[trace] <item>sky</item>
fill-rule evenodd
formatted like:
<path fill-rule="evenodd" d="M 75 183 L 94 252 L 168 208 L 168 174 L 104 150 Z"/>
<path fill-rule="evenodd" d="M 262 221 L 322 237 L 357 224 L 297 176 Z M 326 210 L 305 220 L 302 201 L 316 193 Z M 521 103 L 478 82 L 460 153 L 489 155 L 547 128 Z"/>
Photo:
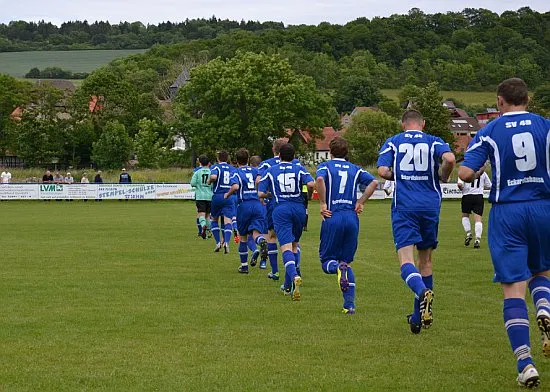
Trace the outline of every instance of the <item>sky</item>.
<path fill-rule="evenodd" d="M 528 6 L 540 12 L 550 11 L 550 2 L 546 0 L 534 0 L 521 3 L 509 0 L 446 1 L 438 0 L 396 1 L 387 3 L 379 0 L 225 0 L 47 0 L 0 0 L 0 23 L 7 23 L 13 20 L 37 21 L 42 20 L 49 21 L 58 25 L 65 21 L 74 20 L 87 20 L 91 22 L 98 20 L 107 20 L 112 23 L 138 21 L 155 24 L 164 21 L 178 22 L 186 19 L 217 17 L 222 19 L 241 20 L 278 21 L 287 24 L 318 24 L 325 21 L 337 24 L 343 24 L 361 17 L 388 16 L 395 13 L 402 14 L 415 7 L 427 13 L 454 11 L 460 11 L 465 8 L 486 8 L 498 13 L 508 10 L 516 10 L 524 6 Z"/>

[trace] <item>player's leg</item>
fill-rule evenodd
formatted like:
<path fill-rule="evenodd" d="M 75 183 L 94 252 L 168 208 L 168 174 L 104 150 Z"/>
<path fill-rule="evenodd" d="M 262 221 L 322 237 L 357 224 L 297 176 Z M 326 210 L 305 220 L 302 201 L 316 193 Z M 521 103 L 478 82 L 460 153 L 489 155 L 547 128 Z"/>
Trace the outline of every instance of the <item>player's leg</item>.
<path fill-rule="evenodd" d="M 433 281 L 432 258 L 432 249 L 418 250 L 418 268 L 425 286 L 428 289 L 433 291 Z M 415 294 L 414 307 L 414 312 L 408 318 L 411 331 L 416 334 L 420 333 L 422 324 L 421 321 L 421 308 L 419 299 Z M 425 309 L 425 312 L 430 312 L 430 309 Z"/>
<path fill-rule="evenodd" d="M 480 244 L 483 228 L 482 218 L 484 207 L 484 201 L 482 195 L 475 195 L 475 202 L 473 206 L 474 221 L 475 239 L 474 244 L 474 248 L 478 249 L 480 248 Z"/>
<path fill-rule="evenodd" d="M 265 237 L 262 233 L 266 231 L 265 210 L 261 203 L 257 202 L 258 203 L 247 203 L 248 218 L 247 233 L 252 233 L 248 237 L 248 241 L 254 249 L 253 256 L 251 262 L 252 266 L 256 265 L 258 258 L 260 258 L 260 269 L 265 269 L 267 261 L 267 241 Z M 238 229 L 241 233 L 241 226 L 239 222 Z"/>
<path fill-rule="evenodd" d="M 238 249 L 240 261 L 240 265 L 238 269 L 238 272 L 244 274 L 248 274 L 249 270 L 248 265 L 248 252 L 247 239 L 248 241 L 247 235 L 243 235 L 242 237 L 242 241 L 240 241 L 238 245 Z"/>
<path fill-rule="evenodd" d="M 278 258 L 277 237 L 274 229 L 273 216 L 273 206 L 268 205 L 266 209 L 266 213 L 267 235 L 267 245 L 268 255 L 271 271 L 267 277 L 276 281 L 279 280 Z"/>
<path fill-rule="evenodd" d="M 339 284 L 342 291 L 344 301 L 343 306 L 343 313 L 348 314 L 354 314 L 356 309 L 355 300 L 355 294 L 356 282 L 354 272 L 351 265 L 354 259 L 358 244 L 359 220 L 355 212 L 342 214 L 340 226 L 343 228 L 339 231 L 341 236 L 340 243 L 341 261 L 338 268 L 339 274 Z"/>
<path fill-rule="evenodd" d="M 464 245 L 468 247 L 472 239 L 471 226 L 470 220 L 469 216 L 472 211 L 470 200 L 470 195 L 466 195 L 461 198 L 461 213 L 462 211 L 461 217 L 462 225 L 465 232 L 465 236 Z"/>
<path fill-rule="evenodd" d="M 294 253 L 295 248 L 294 244 L 295 240 L 293 232 L 293 214 L 294 212 L 291 206 L 282 205 L 273 210 L 273 217 L 274 227 L 277 232 L 279 242 L 282 255 L 283 263 L 285 270 L 285 281 L 282 288 L 286 293 L 293 294 L 294 281 L 298 275 L 296 271 L 296 265 Z M 293 299 L 295 298 L 292 294 Z"/>
<path fill-rule="evenodd" d="M 299 256 L 300 258 L 299 243 L 305 222 L 305 207 L 301 204 L 293 204 L 290 210 L 291 224 L 293 241 L 292 244 L 292 250 L 295 262 L 295 266 L 294 271 L 291 267 L 288 274 L 291 281 L 291 294 L 292 300 L 297 301 L 301 299 L 300 288 L 302 284 L 302 278 L 299 272 Z"/>
<path fill-rule="evenodd" d="M 211 204 L 211 226 L 210 224 L 212 234 L 214 238 L 216 245 L 215 252 L 219 252 L 222 246 L 221 241 L 222 235 L 219 225 L 219 217 L 221 216 L 223 207 L 223 199 L 221 199 L 219 195 L 214 195 Z"/>
<path fill-rule="evenodd" d="M 549 271 L 538 273 L 530 280 L 528 285 L 533 302 L 535 306 L 537 323 L 542 336 L 542 341 L 543 353 L 545 357 L 550 357 L 550 286 Z"/>
<path fill-rule="evenodd" d="M 232 231 L 232 219 L 231 215 L 225 215 L 223 216 L 224 228 L 224 241 L 223 245 L 224 251 L 225 254 L 229 253 L 229 243 L 231 239 Z"/>

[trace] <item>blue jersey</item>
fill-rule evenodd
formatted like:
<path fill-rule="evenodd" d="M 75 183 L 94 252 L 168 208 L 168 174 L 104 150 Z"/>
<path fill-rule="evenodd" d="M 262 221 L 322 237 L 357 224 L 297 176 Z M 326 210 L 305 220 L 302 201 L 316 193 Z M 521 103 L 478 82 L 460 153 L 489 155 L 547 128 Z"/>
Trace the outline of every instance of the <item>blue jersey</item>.
<path fill-rule="evenodd" d="M 225 194 L 230 189 L 231 185 L 231 177 L 235 171 L 234 167 L 226 163 L 219 163 L 211 166 L 211 175 L 216 175 L 217 178 L 213 185 L 213 190 L 214 194 Z"/>
<path fill-rule="evenodd" d="M 355 206 L 357 199 L 357 189 L 359 184 L 367 186 L 375 179 L 372 175 L 355 165 L 342 159 L 335 159 L 322 163 L 318 166 L 316 177 L 323 177 L 326 187 L 326 198 L 328 209 L 332 212 L 350 210 L 355 210 Z"/>
<path fill-rule="evenodd" d="M 257 176 L 258 170 L 257 168 L 253 168 L 249 166 L 245 166 L 243 167 L 237 168 L 231 178 L 231 185 L 235 184 L 239 185 L 239 189 L 237 193 L 239 203 L 246 201 L 252 200 L 259 201 L 258 193 L 256 187 L 255 180 Z"/>
<path fill-rule="evenodd" d="M 491 161 L 493 186 L 488 200 L 493 203 L 519 202 L 550 198 L 550 121 L 540 116 L 526 112 L 509 112 L 491 122 L 476 134 L 466 153 L 463 165 L 477 171 L 484 165 L 487 159 Z"/>
<path fill-rule="evenodd" d="M 378 167 L 383 166 L 392 167 L 395 178 L 395 187 L 393 199 L 393 208 L 405 211 L 431 211 L 440 209 L 441 197 L 441 191 L 439 181 L 439 162 L 443 154 L 451 151 L 450 146 L 440 138 L 419 131 L 409 130 L 389 138 L 381 148 L 377 164 Z"/>
<path fill-rule="evenodd" d="M 303 204 L 303 199 L 301 190 L 303 185 L 314 180 L 303 166 L 293 163 L 281 163 L 269 168 L 262 177 L 259 184 L 258 190 L 264 192 L 271 192 L 274 202 L 278 204 L 289 202 L 297 202 Z"/>

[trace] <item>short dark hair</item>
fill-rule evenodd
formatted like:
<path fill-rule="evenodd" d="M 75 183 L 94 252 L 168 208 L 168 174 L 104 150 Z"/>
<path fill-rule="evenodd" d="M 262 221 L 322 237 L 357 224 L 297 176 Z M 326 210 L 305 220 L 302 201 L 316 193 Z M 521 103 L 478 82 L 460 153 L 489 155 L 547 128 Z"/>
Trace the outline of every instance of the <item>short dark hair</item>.
<path fill-rule="evenodd" d="M 210 158 L 206 155 L 200 155 L 198 159 L 201 166 L 207 166 L 210 162 Z"/>
<path fill-rule="evenodd" d="M 277 139 L 273 142 L 273 151 L 275 154 L 279 154 L 282 146 L 286 144 L 288 142 L 284 139 L 281 138 Z"/>
<path fill-rule="evenodd" d="M 250 158 L 249 162 L 250 166 L 254 167 L 258 167 L 260 164 L 262 160 L 260 156 L 256 155 L 251 157 Z"/>
<path fill-rule="evenodd" d="M 217 157 L 219 162 L 228 162 L 229 158 L 229 155 L 227 151 L 221 150 L 223 151 L 219 151 Z"/>
<path fill-rule="evenodd" d="M 412 109 L 408 109 L 402 116 L 401 121 L 402 123 L 406 123 L 410 121 L 422 122 L 424 120 L 422 115 L 419 111 Z"/>
<path fill-rule="evenodd" d="M 510 78 L 500 83 L 497 89 L 497 95 L 503 98 L 505 102 L 511 105 L 518 106 L 523 106 L 528 104 L 529 100 L 528 93 L 528 89 L 526 83 L 522 79 L 518 78 Z"/>
<path fill-rule="evenodd" d="M 286 143 L 281 146 L 280 151 L 280 157 L 281 161 L 288 162 L 292 162 L 295 156 L 295 150 L 293 145 L 289 143 Z"/>
<path fill-rule="evenodd" d="M 248 163 L 249 153 L 247 149 L 242 148 L 237 151 L 235 155 L 237 163 L 240 165 L 247 165 Z"/>
<path fill-rule="evenodd" d="M 344 138 L 337 136 L 330 142 L 329 146 L 331 155 L 336 158 L 344 158 L 347 156 L 348 152 L 348 142 Z"/>

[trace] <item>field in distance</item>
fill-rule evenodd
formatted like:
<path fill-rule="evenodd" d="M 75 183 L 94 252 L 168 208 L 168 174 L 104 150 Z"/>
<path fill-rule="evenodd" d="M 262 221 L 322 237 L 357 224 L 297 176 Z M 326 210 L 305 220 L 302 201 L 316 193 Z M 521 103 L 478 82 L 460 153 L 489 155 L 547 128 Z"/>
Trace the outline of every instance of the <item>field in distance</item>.
<path fill-rule="evenodd" d="M 453 98 L 462 102 L 467 105 L 489 105 L 489 107 L 496 107 L 496 91 L 481 92 L 475 91 L 441 91 L 441 95 L 442 95 L 444 99 Z M 381 89 L 382 94 L 391 99 L 398 101 L 398 96 L 401 90 L 399 89 Z"/>
<path fill-rule="evenodd" d="M 22 78 L 30 69 L 35 67 L 41 69 L 49 67 L 57 67 L 74 72 L 85 72 L 89 73 L 117 58 L 124 57 L 135 54 L 145 53 L 146 49 L 134 49 L 130 50 L 89 50 L 67 51 L 37 51 L 15 52 L 6 52 L 0 53 L 0 73 L 8 74 L 14 77 Z"/>

